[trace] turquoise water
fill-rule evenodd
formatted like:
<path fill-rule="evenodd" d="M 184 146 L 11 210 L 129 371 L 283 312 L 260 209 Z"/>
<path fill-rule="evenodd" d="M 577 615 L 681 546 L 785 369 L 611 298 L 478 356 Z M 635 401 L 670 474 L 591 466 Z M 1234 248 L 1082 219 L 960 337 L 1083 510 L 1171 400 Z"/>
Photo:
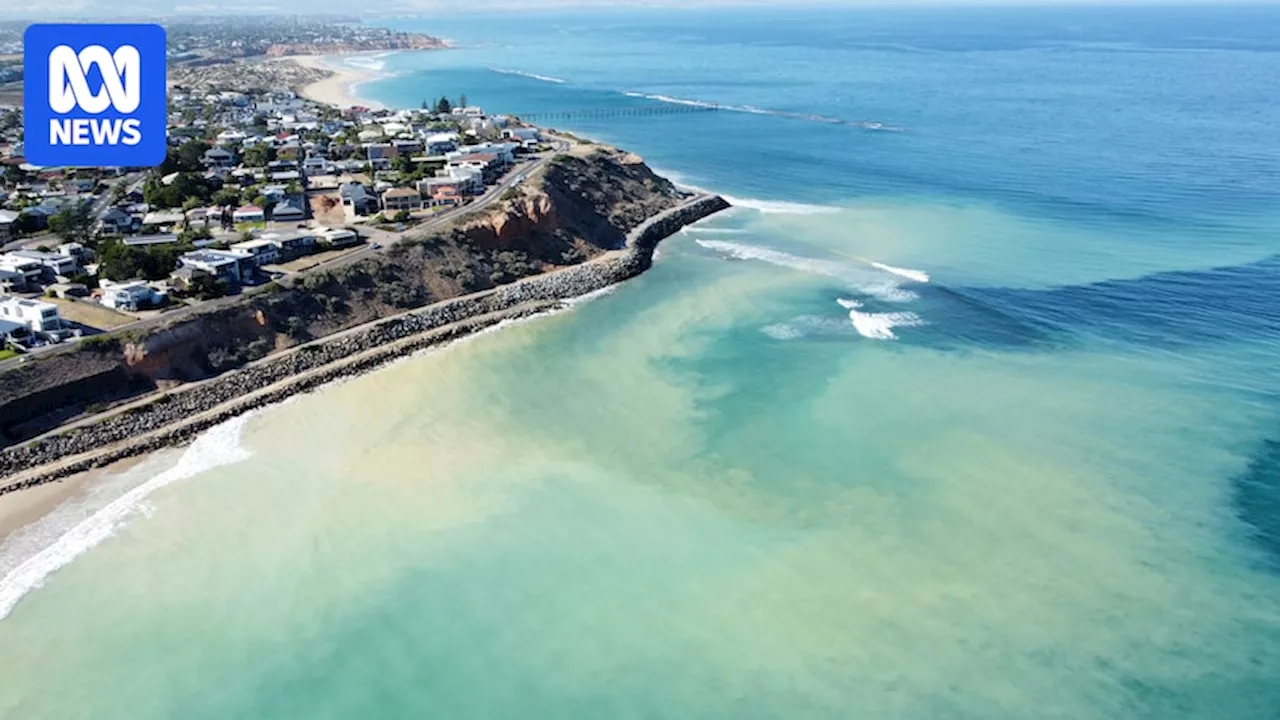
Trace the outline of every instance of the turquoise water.
<path fill-rule="evenodd" d="M 456 39 L 458 51 L 358 59 L 398 74 L 362 88 L 369 97 L 404 106 L 446 92 L 492 108 L 527 113 L 700 102 L 738 108 L 709 113 L 563 120 L 563 126 L 628 147 L 686 183 L 727 193 L 741 206 L 664 242 L 654 271 L 568 312 L 504 328 L 220 427 L 187 451 L 159 457 L 109 482 L 134 496 L 80 499 L 79 530 L 0 582 L 0 716 L 20 718 L 638 717 L 1274 718 L 1280 705 L 1280 259 L 1280 140 L 1272 77 L 1280 77 L 1280 11 L 1249 9 L 589 14 L 441 19 L 412 24 Z M 51 522 L 24 535 L 26 557 L 33 542 L 62 532 Z"/>

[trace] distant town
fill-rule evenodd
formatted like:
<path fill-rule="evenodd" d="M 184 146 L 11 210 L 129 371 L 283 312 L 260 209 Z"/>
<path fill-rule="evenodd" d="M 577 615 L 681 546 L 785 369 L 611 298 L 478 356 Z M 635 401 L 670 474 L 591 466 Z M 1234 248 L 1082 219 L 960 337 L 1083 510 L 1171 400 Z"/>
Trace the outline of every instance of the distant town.
<path fill-rule="evenodd" d="M 341 109 L 302 98 L 291 86 L 238 90 L 186 87 L 170 73 L 168 156 L 158 168 L 67 168 L 31 166 L 23 158 L 22 107 L 0 107 L 0 360 L 8 360 L 172 313 L 374 252 L 416 227 L 442 221 L 471 206 L 517 191 L 522 163 L 550 157 L 562 143 L 513 118 L 489 114 L 462 98 L 425 98 L 419 108 L 406 110 Z M 364 49 L 364 44 L 429 43 L 388 33 L 334 24 L 295 24 L 293 33 L 231 22 L 207 26 L 181 25 L 168 31 L 179 62 L 218 63 L 239 53 L 274 54 L 342 48 Z"/>

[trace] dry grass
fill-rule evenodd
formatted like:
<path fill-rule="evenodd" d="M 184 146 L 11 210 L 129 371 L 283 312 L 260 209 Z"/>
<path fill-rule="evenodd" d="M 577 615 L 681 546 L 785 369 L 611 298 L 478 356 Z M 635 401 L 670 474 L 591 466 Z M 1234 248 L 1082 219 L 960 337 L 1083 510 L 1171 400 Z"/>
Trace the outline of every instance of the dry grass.
<path fill-rule="evenodd" d="M 47 300 L 58 305 L 60 314 L 63 318 L 91 328 L 102 330 L 110 330 L 134 322 L 136 318 L 102 306 L 96 303 L 85 300 L 76 301 L 53 298 Z"/>

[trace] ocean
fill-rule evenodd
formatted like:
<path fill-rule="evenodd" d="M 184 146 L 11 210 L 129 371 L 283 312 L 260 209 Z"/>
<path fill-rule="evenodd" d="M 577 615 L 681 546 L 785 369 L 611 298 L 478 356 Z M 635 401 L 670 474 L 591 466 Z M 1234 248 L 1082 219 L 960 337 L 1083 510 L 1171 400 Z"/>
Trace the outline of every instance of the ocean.
<path fill-rule="evenodd" d="M 0 554 L 0 716 L 8 718 L 984 718 L 1278 718 L 1280 710 L 1280 107 L 1280 7 L 1191 8 L 569 11 L 422 18 L 393 25 L 450 37 L 457 50 L 344 58 L 387 74 L 358 92 L 400 107 L 445 94 L 628 148 L 680 183 L 724 193 L 737 207 L 664 241 L 652 272 L 561 313 L 503 327 L 217 427 L 195 444 L 125 470 L 7 542 Z"/>

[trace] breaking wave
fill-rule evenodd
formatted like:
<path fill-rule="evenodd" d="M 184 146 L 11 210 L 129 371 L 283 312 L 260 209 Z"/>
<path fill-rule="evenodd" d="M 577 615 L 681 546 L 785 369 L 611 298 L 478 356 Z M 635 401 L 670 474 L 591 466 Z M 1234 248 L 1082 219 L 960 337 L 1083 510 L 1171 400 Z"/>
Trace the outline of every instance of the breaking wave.
<path fill-rule="evenodd" d="M 824 206 L 800 203 L 742 198 L 721 194 L 722 197 L 734 207 L 752 209 L 764 214 L 783 214 L 804 215 L 827 214 L 836 213 L 840 211 L 839 207 Z"/>
<path fill-rule="evenodd" d="M 60 536 L 53 543 L 19 565 L 0 580 L 0 619 L 5 618 L 28 592 L 41 586 L 49 576 L 70 563 L 77 557 L 110 537 L 135 513 L 145 508 L 145 499 L 161 488 L 218 467 L 242 461 L 250 457 L 250 453 L 241 444 L 241 432 L 253 413 L 247 413 L 211 428 L 196 439 L 173 467 L 158 474 L 110 503 Z"/>
<path fill-rule="evenodd" d="M 904 268 L 900 268 L 877 262 L 869 263 L 874 267 L 911 280 L 922 283 L 928 283 L 931 277 L 926 273 L 922 271 Z"/>
<path fill-rule="evenodd" d="M 918 297 L 914 292 L 902 289 L 894 277 L 886 277 L 886 273 L 863 266 L 858 266 L 843 262 L 802 257 L 767 248 L 718 240 L 697 239 L 697 244 L 706 249 L 744 260 L 757 260 L 780 266 L 842 280 L 859 293 L 887 302 L 908 302 Z"/>
<path fill-rule="evenodd" d="M 849 315 L 851 323 L 858 333 L 866 338 L 880 340 L 893 340 L 898 338 L 892 328 L 918 326 L 924 323 L 915 313 L 909 312 L 875 313 L 863 313 L 855 309 L 850 311 Z"/>
<path fill-rule="evenodd" d="M 559 84 L 566 84 L 566 80 L 554 77 L 512 69 L 491 68 L 490 71 L 500 74 L 518 76 L 550 83 Z"/>
<path fill-rule="evenodd" d="M 818 114 L 801 113 L 769 109 L 750 105 L 726 105 L 659 94 L 654 94 L 628 91 L 622 94 L 630 97 L 686 106 L 768 116 L 819 123 L 852 126 L 872 131 L 891 132 L 902 132 L 904 128 L 873 121 L 852 121 L 840 118 Z"/>

